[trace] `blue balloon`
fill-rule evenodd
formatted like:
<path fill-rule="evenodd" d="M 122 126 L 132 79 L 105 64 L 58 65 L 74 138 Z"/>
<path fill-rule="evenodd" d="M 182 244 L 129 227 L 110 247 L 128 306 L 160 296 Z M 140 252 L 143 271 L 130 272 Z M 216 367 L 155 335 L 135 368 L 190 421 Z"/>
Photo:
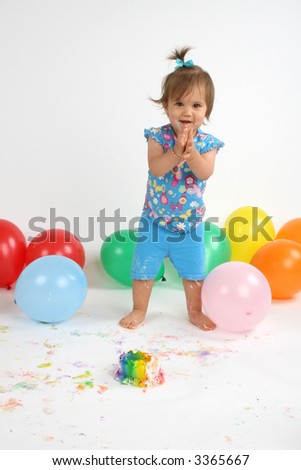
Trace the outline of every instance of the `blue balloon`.
<path fill-rule="evenodd" d="M 86 276 L 80 266 L 72 260 L 63 256 L 46 256 L 37 259 L 28 265 L 22 272 L 17 281 L 15 288 L 15 301 L 22 311 L 34 320 L 45 323 L 55 323 L 64 321 L 74 314 L 82 305 L 86 297 L 88 288 Z"/>

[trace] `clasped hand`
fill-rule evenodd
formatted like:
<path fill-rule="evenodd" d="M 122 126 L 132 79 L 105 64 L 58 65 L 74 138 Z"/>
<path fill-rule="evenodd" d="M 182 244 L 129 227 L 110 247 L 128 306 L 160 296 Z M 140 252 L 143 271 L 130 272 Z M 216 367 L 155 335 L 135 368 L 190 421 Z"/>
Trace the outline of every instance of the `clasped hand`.
<path fill-rule="evenodd" d="M 194 136 L 194 132 L 193 128 L 189 125 L 188 124 L 184 124 L 183 126 L 182 124 L 177 135 L 176 140 L 175 150 L 177 154 L 181 155 L 181 161 L 183 162 L 188 160 L 191 159 L 193 150 L 194 150 L 194 142 L 193 138 Z"/>

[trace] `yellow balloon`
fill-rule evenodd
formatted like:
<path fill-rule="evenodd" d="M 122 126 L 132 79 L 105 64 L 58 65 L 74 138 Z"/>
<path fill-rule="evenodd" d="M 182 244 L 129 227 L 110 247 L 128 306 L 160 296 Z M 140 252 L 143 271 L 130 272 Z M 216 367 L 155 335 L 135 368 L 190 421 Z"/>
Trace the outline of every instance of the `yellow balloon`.
<path fill-rule="evenodd" d="M 225 223 L 225 227 L 226 233 L 230 241 L 232 252 L 231 261 L 237 261 L 249 262 L 258 249 L 275 238 L 275 229 L 270 216 L 260 208 L 251 206 L 244 206 L 233 211 L 228 217 Z"/>

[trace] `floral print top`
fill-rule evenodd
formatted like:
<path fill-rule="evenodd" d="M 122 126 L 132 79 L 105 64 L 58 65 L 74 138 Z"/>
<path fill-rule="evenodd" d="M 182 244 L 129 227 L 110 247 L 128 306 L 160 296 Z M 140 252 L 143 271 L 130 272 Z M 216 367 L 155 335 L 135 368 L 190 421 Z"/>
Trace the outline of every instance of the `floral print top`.
<path fill-rule="evenodd" d="M 181 165 L 177 165 L 165 175 L 160 177 L 154 177 L 150 171 L 148 172 L 147 190 L 142 215 L 144 217 L 157 219 L 159 225 L 169 230 L 179 232 L 186 232 L 197 226 L 201 222 L 205 212 L 205 206 L 203 200 L 203 195 L 206 185 L 206 181 L 198 179 L 191 170 L 186 162 Z M 151 137 L 161 144 L 165 153 L 175 145 L 175 133 L 171 123 L 158 128 L 145 129 L 144 134 L 147 140 Z M 225 144 L 213 136 L 205 133 L 198 129 L 194 142 L 195 147 L 201 154 L 217 148 L 217 152 Z"/>

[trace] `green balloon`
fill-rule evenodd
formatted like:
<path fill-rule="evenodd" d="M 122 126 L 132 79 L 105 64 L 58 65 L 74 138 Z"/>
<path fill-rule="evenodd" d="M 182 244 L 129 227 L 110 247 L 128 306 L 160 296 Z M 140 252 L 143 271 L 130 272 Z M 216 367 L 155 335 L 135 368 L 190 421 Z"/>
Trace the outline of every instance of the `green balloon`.
<path fill-rule="evenodd" d="M 100 255 L 102 265 L 107 274 L 115 280 L 120 283 L 127 286 L 131 286 L 132 284 L 131 274 L 132 262 L 134 252 L 137 238 L 137 231 L 124 229 L 116 232 L 106 238 L 102 245 Z M 156 281 L 162 278 L 164 274 L 164 265 L 163 263 L 154 281 Z"/>
<path fill-rule="evenodd" d="M 206 263 L 205 265 L 206 275 L 216 267 L 221 264 L 230 261 L 231 257 L 231 247 L 230 242 L 224 230 L 218 226 L 214 224 L 209 222 L 205 222 L 204 227 L 205 256 Z"/>

